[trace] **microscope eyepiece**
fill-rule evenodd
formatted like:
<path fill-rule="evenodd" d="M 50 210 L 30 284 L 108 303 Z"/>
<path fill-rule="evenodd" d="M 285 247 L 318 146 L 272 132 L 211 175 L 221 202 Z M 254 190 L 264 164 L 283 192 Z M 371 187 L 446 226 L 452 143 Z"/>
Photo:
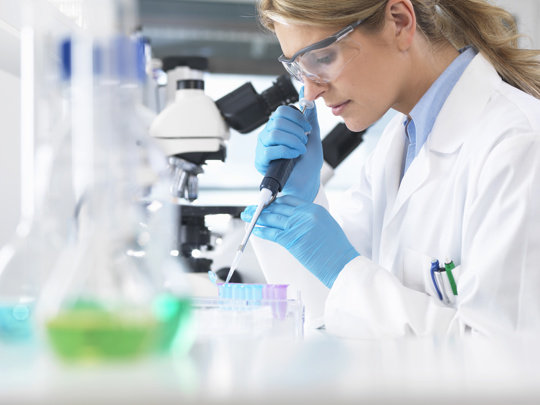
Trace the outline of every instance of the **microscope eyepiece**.
<path fill-rule="evenodd" d="M 291 81 L 289 75 L 283 75 L 278 77 L 271 87 L 259 94 L 256 91 L 250 82 L 246 83 L 215 102 L 225 120 L 230 127 L 243 134 L 250 132 L 267 122 L 272 112 L 280 105 L 286 105 L 298 101 L 299 97 L 298 93 Z"/>
<path fill-rule="evenodd" d="M 268 107 L 268 116 L 281 105 L 290 104 L 299 101 L 299 95 L 296 89 L 292 83 L 289 75 L 282 75 L 277 78 L 276 82 L 269 88 L 261 93 L 261 96 Z"/>

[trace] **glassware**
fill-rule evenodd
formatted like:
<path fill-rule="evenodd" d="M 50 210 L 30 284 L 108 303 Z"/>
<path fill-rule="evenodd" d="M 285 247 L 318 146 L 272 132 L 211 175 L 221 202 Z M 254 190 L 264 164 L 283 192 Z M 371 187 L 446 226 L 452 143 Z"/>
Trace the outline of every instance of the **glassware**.
<path fill-rule="evenodd" d="M 191 323 L 191 302 L 182 276 L 183 263 L 181 258 L 170 256 L 176 237 L 177 220 L 169 200 L 167 187 L 170 183 L 165 156 L 152 144 L 144 120 L 140 115 L 141 85 L 144 75 L 141 58 L 142 45 L 135 36 L 136 8 L 133 0 L 88 0 L 82 2 L 82 29 L 63 39 L 60 44 L 64 72 L 69 72 L 70 91 L 66 92 L 71 113 L 72 175 L 76 198 L 74 221 L 74 237 L 63 251 L 44 287 L 38 305 L 37 312 L 44 336 L 57 355 L 68 361 L 118 360 L 171 352 L 186 353 L 193 339 Z"/>

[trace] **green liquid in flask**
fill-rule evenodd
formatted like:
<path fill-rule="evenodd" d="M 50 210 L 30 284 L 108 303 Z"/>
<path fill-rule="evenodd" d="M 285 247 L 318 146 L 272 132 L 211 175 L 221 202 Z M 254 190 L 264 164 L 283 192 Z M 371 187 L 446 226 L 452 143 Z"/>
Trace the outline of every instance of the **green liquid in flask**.
<path fill-rule="evenodd" d="M 32 309 L 31 305 L 20 304 L 12 305 L 0 304 L 0 340 L 10 343 L 25 342 L 30 340 L 33 335 L 33 330 L 31 318 Z"/>
<path fill-rule="evenodd" d="M 70 308 L 65 309 L 47 323 L 48 336 L 52 346 L 59 356 L 68 361 L 117 360 L 130 359 L 158 352 L 166 352 L 177 339 L 180 327 L 190 312 L 190 305 L 187 301 L 169 297 L 162 297 L 156 300 L 153 310 L 108 311 L 96 304 L 88 302 L 80 303 Z"/>
<path fill-rule="evenodd" d="M 61 357 L 67 360 L 119 359 L 134 358 L 148 351 L 151 344 L 152 331 L 156 326 L 155 320 L 148 314 L 136 316 L 132 313 L 126 314 L 119 312 L 111 312 L 97 308 L 93 309 L 89 308 L 65 309 L 47 323 L 47 330 L 52 346 Z"/>
<path fill-rule="evenodd" d="M 184 298 L 180 298 L 169 295 L 164 295 L 157 298 L 154 303 L 154 312 L 159 323 L 159 326 L 156 332 L 156 347 L 157 351 L 163 353 L 173 349 L 178 352 L 185 352 L 191 345 L 192 341 L 191 337 L 192 333 L 191 315 L 192 311 L 191 300 Z"/>

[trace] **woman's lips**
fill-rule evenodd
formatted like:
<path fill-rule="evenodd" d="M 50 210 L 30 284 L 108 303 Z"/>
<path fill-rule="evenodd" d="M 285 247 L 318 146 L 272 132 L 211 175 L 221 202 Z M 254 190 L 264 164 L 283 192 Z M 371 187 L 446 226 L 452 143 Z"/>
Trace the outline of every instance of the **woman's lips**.
<path fill-rule="evenodd" d="M 337 116 L 341 115 L 341 114 L 346 107 L 348 105 L 349 101 L 347 101 L 343 103 L 338 105 L 331 106 L 331 108 L 333 115 Z"/>

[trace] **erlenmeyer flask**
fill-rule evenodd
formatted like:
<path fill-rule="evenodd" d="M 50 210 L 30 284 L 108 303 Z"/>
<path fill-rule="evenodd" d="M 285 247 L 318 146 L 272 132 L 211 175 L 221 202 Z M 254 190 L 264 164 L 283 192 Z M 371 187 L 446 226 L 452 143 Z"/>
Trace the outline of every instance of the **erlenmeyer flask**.
<path fill-rule="evenodd" d="M 137 104 L 140 100 L 140 79 L 138 43 L 128 35 L 133 27 L 134 3 L 127 0 L 92 0 L 84 3 L 86 29 L 70 38 L 71 103 L 73 114 L 71 130 L 73 149 L 73 177 L 77 196 L 76 237 L 74 244 L 65 249 L 43 289 L 38 310 L 40 322 L 53 349 L 62 357 L 69 360 L 124 359 L 173 350 L 186 351 L 192 340 L 189 322 L 191 307 L 182 276 L 182 263 L 170 253 L 178 221 L 171 216 L 174 212 L 163 191 L 169 182 L 151 162 L 156 152 L 138 114 Z"/>

